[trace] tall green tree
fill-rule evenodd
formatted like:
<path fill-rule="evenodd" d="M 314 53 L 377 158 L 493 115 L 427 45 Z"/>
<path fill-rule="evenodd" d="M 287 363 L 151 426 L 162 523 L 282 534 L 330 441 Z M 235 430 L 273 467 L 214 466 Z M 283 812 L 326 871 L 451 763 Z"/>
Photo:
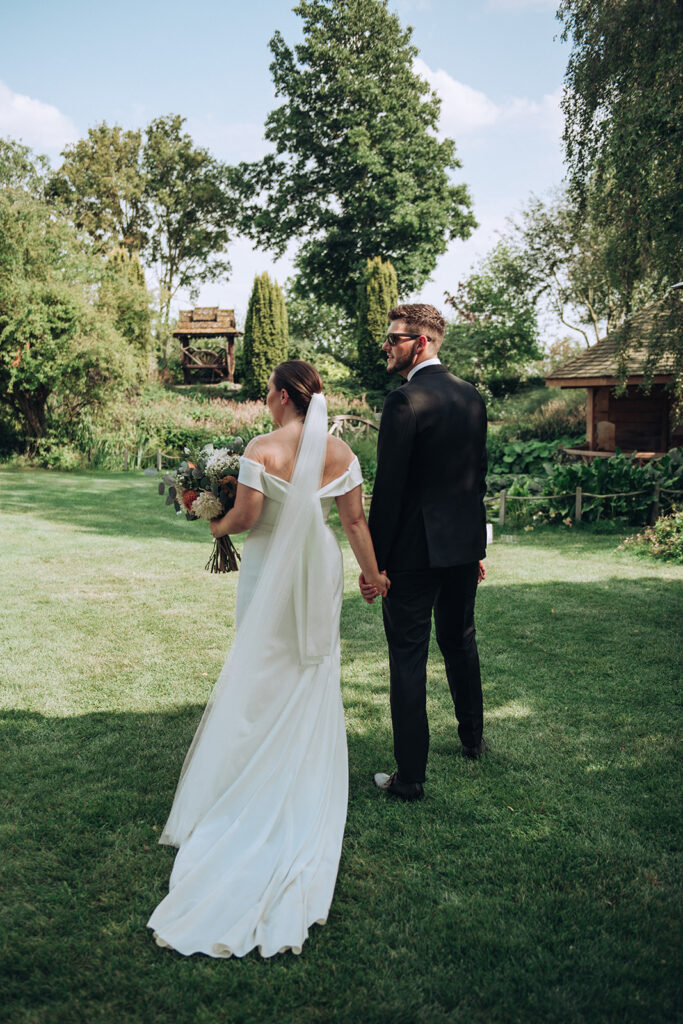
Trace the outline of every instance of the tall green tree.
<path fill-rule="evenodd" d="M 611 233 L 610 270 L 624 298 L 624 329 L 618 333 L 617 349 L 625 380 L 626 352 L 635 344 L 649 348 L 649 377 L 662 357 L 673 358 L 675 392 L 679 408 L 683 407 L 683 306 L 679 295 L 667 291 L 683 277 L 683 136 L 680 113 L 683 106 L 683 7 L 679 0 L 562 0 L 557 14 L 564 24 L 563 38 L 572 40 L 572 48 L 566 72 L 563 105 L 565 116 L 564 138 L 571 189 L 583 213 Z M 633 333 L 629 313 L 643 303 L 642 290 L 655 292 L 660 315 L 650 318 L 650 331 Z"/>
<path fill-rule="evenodd" d="M 173 299 L 179 289 L 189 289 L 191 294 L 199 284 L 226 278 L 232 269 L 226 255 L 234 208 L 226 187 L 228 170 L 205 149 L 194 145 L 191 136 L 182 130 L 185 119 L 176 114 L 155 119 L 146 129 L 142 161 L 144 180 L 144 197 L 148 220 L 147 240 L 140 252 L 144 262 L 154 270 L 159 286 L 159 306 L 162 318 L 167 324 Z"/>
<path fill-rule="evenodd" d="M 563 38 L 572 40 L 572 49 L 566 69 L 563 108 L 565 116 L 564 139 L 571 189 L 583 210 L 590 205 L 592 218 L 612 232 L 612 271 L 628 301 L 638 283 L 652 276 L 661 294 L 681 277 L 683 248 L 683 135 L 681 129 L 681 110 L 683 106 L 683 8 L 678 0 L 562 0 L 557 15 L 564 22 Z"/>
<path fill-rule="evenodd" d="M 376 257 L 367 261 L 365 274 L 358 290 L 357 323 L 358 353 L 358 375 L 363 385 L 372 389 L 383 389 L 387 383 L 386 357 L 380 349 L 387 330 L 387 312 L 398 303 L 398 288 L 396 272 L 391 262 Z"/>
<path fill-rule="evenodd" d="M 509 244 L 519 249 L 535 296 L 546 301 L 551 311 L 565 326 L 581 335 L 586 347 L 619 325 L 626 314 L 630 302 L 634 301 L 640 306 L 654 298 L 652 278 L 640 281 L 627 297 L 619 276 L 614 270 L 614 250 L 619 244 L 613 225 L 597 222 L 590 204 L 581 212 L 571 194 L 564 190 L 546 199 L 532 196 L 512 225 L 507 237 Z"/>
<path fill-rule="evenodd" d="M 272 281 L 266 272 L 255 277 L 245 320 L 243 343 L 243 362 L 244 368 L 243 391 L 246 396 L 253 399 L 264 399 L 267 393 L 269 377 L 274 367 L 287 358 L 288 336 L 288 322 L 284 296 L 277 282 Z"/>
<path fill-rule="evenodd" d="M 29 440 L 39 440 L 56 428 L 63 436 L 85 411 L 98 408 L 120 389 L 138 383 L 141 367 L 134 351 L 109 320 L 95 309 L 91 299 L 103 269 L 101 260 L 84 252 L 82 239 L 67 222 L 41 200 L 15 189 L 0 189 L 0 403 L 10 409 L 20 432 Z"/>
<path fill-rule="evenodd" d="M 146 357 L 150 350 L 151 336 L 150 296 L 147 289 L 143 270 L 136 255 L 121 247 L 117 247 L 108 255 L 104 264 L 97 302 L 97 308 L 107 316 L 121 335 L 134 347 L 141 357 Z"/>
<path fill-rule="evenodd" d="M 295 278 L 286 282 L 285 297 L 289 324 L 290 344 L 304 353 L 327 352 L 346 365 L 356 367 L 357 345 L 355 323 L 340 305 L 321 302 L 307 289 L 305 279 Z"/>
<path fill-rule="evenodd" d="M 163 348 L 167 338 L 171 303 L 180 289 L 195 292 L 199 284 L 227 277 L 231 268 L 226 256 L 234 208 L 227 185 L 228 169 L 205 149 L 195 146 L 190 135 L 183 130 L 184 118 L 174 114 L 154 119 L 143 131 L 127 131 L 104 122 L 89 130 L 87 137 L 64 149 L 62 164 L 49 181 L 49 194 L 69 213 L 75 226 L 90 238 L 95 250 L 106 254 L 124 248 L 154 274 L 158 288 L 157 338 Z"/>
<path fill-rule="evenodd" d="M 412 68 L 418 51 L 411 43 L 411 30 L 402 28 L 396 15 L 389 12 L 386 0 L 301 0 L 294 9 L 303 21 L 303 41 L 291 49 L 277 31 L 271 41 L 271 70 L 277 94 L 285 99 L 267 118 L 265 134 L 276 150 L 257 163 L 239 165 L 233 173 L 233 188 L 242 201 L 240 228 L 260 245 L 281 254 L 293 239 L 300 243 L 295 266 L 314 296 L 326 304 L 341 305 L 352 318 L 355 314 L 358 287 L 368 259 L 378 255 L 394 264 L 401 293 L 417 290 L 429 276 L 451 238 L 467 238 L 475 224 L 466 186 L 452 183 L 448 175 L 460 167 L 452 139 L 437 140 L 440 100 Z"/>
<path fill-rule="evenodd" d="M 33 153 L 30 148 L 11 138 L 0 138 L 0 188 L 5 190 L 18 189 L 22 194 L 26 193 L 37 198 L 43 198 L 45 183 L 49 175 L 50 165 L 47 157 Z"/>
<path fill-rule="evenodd" d="M 145 244 L 149 222 L 145 198 L 145 180 L 141 165 L 142 153 L 142 132 L 126 131 L 117 125 L 111 126 L 103 122 L 88 130 L 87 136 L 66 147 L 62 154 L 63 162 L 51 179 L 48 189 L 52 197 L 60 199 L 70 213 L 76 226 L 88 234 L 99 251 L 107 252 L 116 247 L 126 248 L 130 252 L 139 252 Z"/>
<path fill-rule="evenodd" d="M 461 283 L 454 295 L 447 295 L 446 300 L 457 313 L 456 323 L 450 326 L 442 352 L 444 361 L 448 367 L 461 375 L 479 380 L 494 376 L 506 376 L 522 371 L 527 363 L 541 358 L 535 303 L 528 272 L 521 255 L 504 242 L 500 242 L 482 261 L 465 282 Z"/>

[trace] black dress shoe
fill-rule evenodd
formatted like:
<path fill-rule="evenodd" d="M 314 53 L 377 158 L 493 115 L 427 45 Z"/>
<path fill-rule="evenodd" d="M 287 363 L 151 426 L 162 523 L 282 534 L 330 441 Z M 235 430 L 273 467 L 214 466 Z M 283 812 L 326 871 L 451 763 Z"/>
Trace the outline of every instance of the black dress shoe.
<path fill-rule="evenodd" d="M 482 738 L 478 745 L 472 746 L 467 746 L 463 744 L 461 748 L 461 752 L 463 756 L 474 760 L 478 759 L 490 749 L 485 739 Z"/>
<path fill-rule="evenodd" d="M 405 801 L 412 801 L 424 798 L 424 792 L 422 783 L 418 782 L 404 783 L 399 781 L 397 771 L 390 774 L 379 772 L 374 775 L 374 782 L 377 787 L 390 795 L 396 796 Z"/>

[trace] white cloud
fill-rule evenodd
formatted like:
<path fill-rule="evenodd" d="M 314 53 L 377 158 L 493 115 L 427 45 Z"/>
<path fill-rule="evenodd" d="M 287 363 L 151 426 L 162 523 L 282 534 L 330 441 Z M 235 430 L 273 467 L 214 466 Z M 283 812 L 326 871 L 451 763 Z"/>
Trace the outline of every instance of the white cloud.
<path fill-rule="evenodd" d="M 79 139 L 79 133 L 73 121 L 54 106 L 15 92 L 0 81 L 0 136 L 9 136 L 41 151 L 59 151 L 66 145 Z"/>
<path fill-rule="evenodd" d="M 539 103 L 533 100 L 514 98 L 507 102 L 503 108 L 503 116 L 510 121 L 518 121 L 530 126 L 535 125 L 554 139 L 560 138 L 563 127 L 563 117 L 560 104 L 563 92 L 561 87 L 552 93 L 544 95 Z"/>
<path fill-rule="evenodd" d="M 558 4 L 558 0 L 489 0 L 488 5 L 490 9 L 514 12 L 531 9 L 544 10 L 555 10 Z"/>
<path fill-rule="evenodd" d="M 513 97 L 498 105 L 484 93 L 454 79 L 447 71 L 440 69 L 434 71 L 418 57 L 413 64 L 415 72 L 425 79 L 441 99 L 440 131 L 443 135 L 457 138 L 463 134 L 481 134 L 483 130 L 502 127 L 507 124 L 540 130 L 554 139 L 559 137 L 562 127 L 562 118 L 560 104 L 562 89 L 546 95 L 540 101 Z"/>
<path fill-rule="evenodd" d="M 415 72 L 421 77 L 425 79 L 442 100 L 441 113 L 441 131 L 449 136 L 463 132 L 469 132 L 494 124 L 499 115 L 499 108 L 484 93 L 454 79 L 449 73 L 442 69 L 433 72 L 422 59 L 417 58 L 413 65 Z"/>

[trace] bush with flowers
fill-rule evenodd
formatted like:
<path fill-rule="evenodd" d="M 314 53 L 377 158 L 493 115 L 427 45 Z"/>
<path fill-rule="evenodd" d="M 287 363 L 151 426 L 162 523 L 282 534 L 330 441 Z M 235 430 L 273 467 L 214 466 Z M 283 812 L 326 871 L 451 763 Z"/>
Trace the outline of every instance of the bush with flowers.
<path fill-rule="evenodd" d="M 683 507 L 674 505 L 670 512 L 659 517 L 653 525 L 635 535 L 628 538 L 620 545 L 620 550 L 630 550 L 640 554 L 646 554 L 656 558 L 664 559 L 679 564 L 683 564 Z"/>

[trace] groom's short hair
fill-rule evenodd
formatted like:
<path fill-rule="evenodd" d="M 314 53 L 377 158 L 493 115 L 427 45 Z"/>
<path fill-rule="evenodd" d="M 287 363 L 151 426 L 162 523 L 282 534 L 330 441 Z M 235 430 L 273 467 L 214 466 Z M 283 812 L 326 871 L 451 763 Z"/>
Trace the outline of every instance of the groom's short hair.
<path fill-rule="evenodd" d="M 418 332 L 429 336 L 439 347 L 443 339 L 446 326 L 446 321 L 439 311 L 432 305 L 417 303 L 413 304 L 401 304 L 394 307 L 388 312 L 388 322 L 399 320 L 404 322 L 411 333 Z"/>

